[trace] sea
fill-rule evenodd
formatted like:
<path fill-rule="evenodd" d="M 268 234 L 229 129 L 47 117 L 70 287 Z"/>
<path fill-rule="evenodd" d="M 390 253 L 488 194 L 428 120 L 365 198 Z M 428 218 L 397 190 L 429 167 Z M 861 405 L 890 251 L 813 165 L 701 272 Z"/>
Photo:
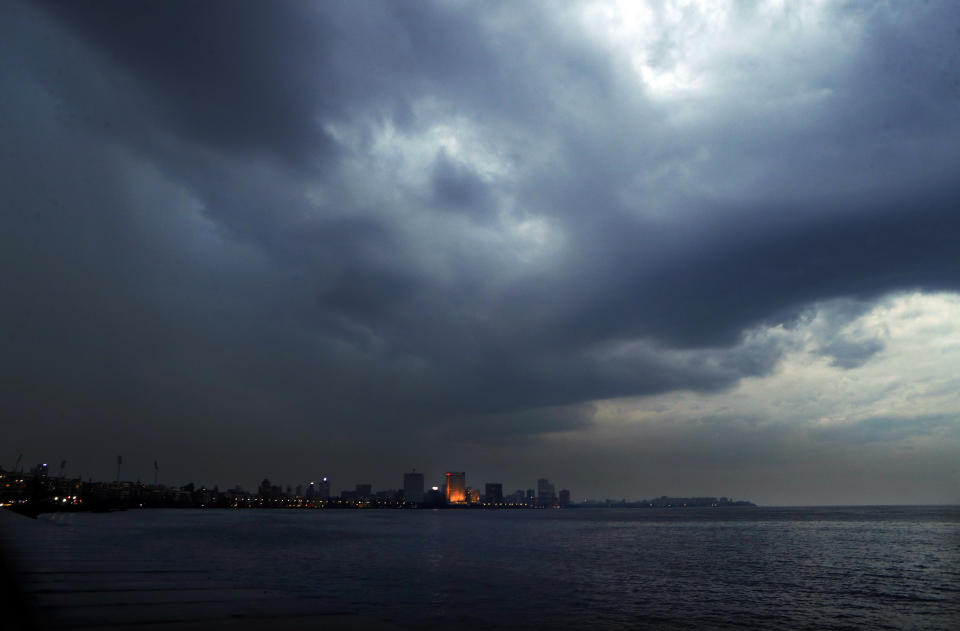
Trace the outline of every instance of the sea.
<path fill-rule="evenodd" d="M 96 576 L 106 567 L 123 569 L 148 590 L 201 589 L 199 578 L 225 588 L 275 595 L 285 602 L 308 602 L 328 613 L 353 614 L 408 629 L 916 629 L 954 631 L 960 628 L 960 507 L 763 507 L 512 510 L 146 509 L 107 513 L 58 513 L 4 521 L 3 537 L 26 584 L 48 575 L 50 590 L 81 590 L 85 575 Z M 86 612 L 85 626 L 95 626 L 98 608 Z M 110 599 L 98 605 L 109 618 Z"/>

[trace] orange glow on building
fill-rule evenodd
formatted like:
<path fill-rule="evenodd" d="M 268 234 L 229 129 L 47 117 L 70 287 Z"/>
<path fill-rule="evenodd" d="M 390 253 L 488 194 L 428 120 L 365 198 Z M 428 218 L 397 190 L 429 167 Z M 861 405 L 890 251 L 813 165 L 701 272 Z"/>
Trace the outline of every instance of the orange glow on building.
<path fill-rule="evenodd" d="M 446 490 L 445 499 L 448 504 L 463 504 L 467 502 L 465 476 L 465 472 L 446 472 Z"/>
<path fill-rule="evenodd" d="M 471 488 L 467 488 L 467 498 L 470 504 L 480 504 L 482 500 L 479 490 Z"/>

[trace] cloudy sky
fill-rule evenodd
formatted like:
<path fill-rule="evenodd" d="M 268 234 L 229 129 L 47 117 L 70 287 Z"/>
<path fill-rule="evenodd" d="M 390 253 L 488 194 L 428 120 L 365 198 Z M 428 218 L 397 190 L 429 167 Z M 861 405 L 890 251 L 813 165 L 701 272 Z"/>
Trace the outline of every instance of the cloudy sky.
<path fill-rule="evenodd" d="M 362 481 L 393 489 L 412 466 L 437 479 L 444 470 L 466 470 L 468 485 L 500 480 L 510 492 L 546 475 L 575 498 L 725 495 L 771 504 L 960 502 L 960 9 L 955 2 L 478 2 L 7 2 L 0 23 L 0 225 L 2 464 L 68 461 L 67 474 L 111 478 L 117 453 L 125 457 L 125 476 L 152 480 L 155 458 L 166 482 L 254 486 L 261 478 L 292 485 L 326 473 L 338 490 Z"/>

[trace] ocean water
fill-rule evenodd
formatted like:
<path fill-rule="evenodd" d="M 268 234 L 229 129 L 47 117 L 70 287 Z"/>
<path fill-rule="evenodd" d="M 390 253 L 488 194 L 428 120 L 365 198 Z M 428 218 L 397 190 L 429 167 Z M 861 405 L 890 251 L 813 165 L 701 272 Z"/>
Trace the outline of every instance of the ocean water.
<path fill-rule="evenodd" d="M 76 574 L 97 563 L 155 564 L 214 577 L 223 584 L 309 599 L 332 612 L 353 612 L 409 628 L 642 629 L 960 629 L 960 507 L 828 507 L 824 508 L 605 509 L 499 511 L 321 510 L 144 510 L 103 514 L 81 513 L 45 515 L 36 521 L 22 520 L 5 533 L 23 570 L 40 572 L 68 564 Z M 185 573 L 151 574 L 157 589 L 179 587 Z"/>

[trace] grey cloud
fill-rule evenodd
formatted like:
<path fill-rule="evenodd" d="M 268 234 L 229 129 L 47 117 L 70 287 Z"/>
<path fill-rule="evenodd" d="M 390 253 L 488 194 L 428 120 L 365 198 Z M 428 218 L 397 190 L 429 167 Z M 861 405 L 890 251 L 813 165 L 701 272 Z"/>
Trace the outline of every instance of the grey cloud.
<path fill-rule="evenodd" d="M 203 140 L 229 151 L 266 151 L 298 163 L 333 149 L 331 142 L 317 126 L 316 109 L 321 109 L 337 86 L 325 79 L 324 70 L 329 57 L 325 25 L 303 5 L 288 3 L 269 7 L 255 2 L 212 2 L 201 5 L 172 2 L 145 2 L 135 6 L 82 2 L 40 2 L 94 45 L 106 61 L 127 67 L 153 99 L 161 104 L 166 124 L 187 138 Z"/>
<path fill-rule="evenodd" d="M 434 194 L 437 202 L 440 206 L 463 212 L 485 213 L 493 209 L 493 203 L 488 194 L 486 186 L 479 176 L 469 166 L 459 163 L 450 157 L 446 151 L 441 150 L 436 156 L 432 175 Z"/>
<path fill-rule="evenodd" d="M 685 127 L 638 85 L 626 62 L 560 19 L 550 4 L 207 3 L 88 4 L 17 5 L 2 33 L 5 66 L 0 67 L 4 144 L 4 283 L 12 288 L 3 323 L 14 339 L 3 373 L 11 378 L 9 409 L 55 427 L 76 410 L 102 408 L 105 416 L 142 418 L 142 432 L 231 416 L 241 434 L 264 436 L 264 416 L 293 431 L 340 431 L 344 446 L 375 435 L 419 435 L 444 427 L 477 427 L 476 434 L 535 435 L 590 427 L 592 400 L 686 389 L 715 392 L 772 370 L 784 351 L 777 341 L 745 338 L 751 327 L 795 322 L 812 303 L 846 297 L 868 304 L 892 290 L 957 290 L 958 99 L 955 36 L 948 30 L 957 9 L 943 2 L 915 11 L 838 7 L 836 19 L 859 19 L 865 31 L 859 52 L 835 68 L 819 57 L 796 68 L 760 68 L 750 93 L 722 92 L 695 106 L 708 113 Z M 402 160 L 383 168 L 376 134 L 386 123 L 411 136 L 425 133 L 446 114 L 472 123 L 511 167 L 508 179 L 484 179 L 465 157 L 429 147 L 422 190 L 396 183 Z M 840 367 L 857 367 L 882 348 L 881 341 L 824 337 L 822 348 Z M 796 80 L 796 93 L 830 91 L 818 106 L 768 108 L 761 89 Z M 514 242 L 523 220 L 542 220 L 557 250 L 540 256 L 534 239 Z M 119 420 L 94 426 L 119 432 Z"/>
<path fill-rule="evenodd" d="M 837 339 L 822 347 L 822 352 L 832 358 L 832 365 L 847 369 L 855 368 L 861 366 L 877 353 L 884 349 L 884 343 L 876 339 L 856 341 Z"/>
<path fill-rule="evenodd" d="M 468 415 L 451 419 L 450 425 L 445 433 L 449 440 L 454 440 L 466 430 L 472 439 L 497 440 L 507 439 L 512 441 L 525 435 L 534 435 L 555 432 L 562 432 L 590 427 L 595 413 L 595 406 L 591 404 L 574 404 L 567 406 L 557 406 L 508 411 L 500 413 Z"/>
<path fill-rule="evenodd" d="M 817 440 L 858 444 L 899 441 L 911 438 L 941 434 L 956 437 L 960 436 L 960 424 L 957 417 L 940 414 L 931 414 L 911 417 L 893 416 L 875 416 L 848 423 L 843 423 L 810 431 Z"/>

